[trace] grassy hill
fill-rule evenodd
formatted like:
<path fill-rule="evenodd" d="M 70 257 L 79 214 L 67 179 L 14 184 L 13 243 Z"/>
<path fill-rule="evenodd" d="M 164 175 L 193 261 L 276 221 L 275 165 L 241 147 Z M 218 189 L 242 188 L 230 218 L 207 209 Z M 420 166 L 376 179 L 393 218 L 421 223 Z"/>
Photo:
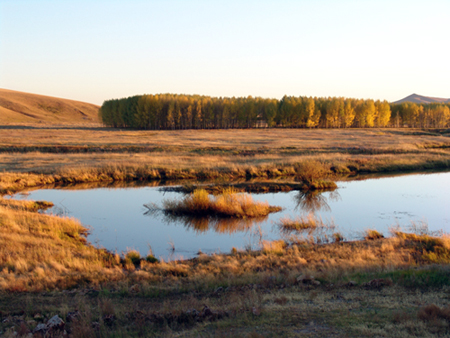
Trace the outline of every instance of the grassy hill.
<path fill-rule="evenodd" d="M 98 123 L 98 112 L 99 106 L 93 104 L 71 100 L 33 94 L 4 89 L 0 89 L 0 124 L 29 123 L 56 124 L 63 124 Z"/>
<path fill-rule="evenodd" d="M 423 96 L 416 94 L 412 94 L 400 100 L 391 103 L 395 104 L 399 104 L 405 102 L 409 102 L 422 104 L 435 103 L 450 103 L 450 99 L 442 98 L 429 97 Z"/>

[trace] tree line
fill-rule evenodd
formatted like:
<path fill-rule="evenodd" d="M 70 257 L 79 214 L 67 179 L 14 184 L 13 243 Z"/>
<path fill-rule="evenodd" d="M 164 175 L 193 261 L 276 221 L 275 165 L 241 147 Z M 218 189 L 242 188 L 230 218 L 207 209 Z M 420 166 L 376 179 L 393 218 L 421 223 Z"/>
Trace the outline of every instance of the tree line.
<path fill-rule="evenodd" d="M 407 127 L 444 128 L 450 125 L 450 104 L 418 104 L 412 103 L 390 104 L 386 101 L 356 99 L 337 97 L 323 98 L 284 96 L 281 100 L 256 97 L 214 97 L 195 95 L 157 94 L 155 95 L 141 95 L 125 98 L 108 100 L 104 102 L 99 111 L 100 120 L 107 126 L 121 128 L 148 129 L 156 130 L 163 129 L 215 129 L 268 127 L 319 128 L 382 127 Z"/>

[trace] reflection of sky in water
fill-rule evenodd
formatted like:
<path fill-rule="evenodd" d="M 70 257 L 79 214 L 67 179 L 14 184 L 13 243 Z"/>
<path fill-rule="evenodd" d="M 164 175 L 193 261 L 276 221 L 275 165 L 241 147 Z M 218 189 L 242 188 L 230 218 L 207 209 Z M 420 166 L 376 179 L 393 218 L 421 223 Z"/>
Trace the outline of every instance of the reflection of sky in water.
<path fill-rule="evenodd" d="M 360 237 L 364 229 L 376 229 L 388 236 L 388 228 L 394 225 L 409 226 L 411 221 L 427 221 L 430 230 L 439 230 L 450 231 L 450 214 L 449 201 L 450 173 L 412 175 L 361 181 L 339 182 L 337 194 L 328 192 L 306 197 L 295 191 L 286 193 L 253 194 L 254 199 L 268 202 L 285 208 L 282 212 L 269 215 L 266 219 L 252 225 L 234 225 L 239 231 L 216 231 L 211 228 L 224 229 L 224 224 L 216 224 L 205 231 L 205 224 L 200 224 L 197 228 L 185 220 L 178 222 L 169 222 L 161 215 L 145 216 L 147 209 L 142 205 L 151 202 L 161 205 L 161 199 L 181 198 L 180 194 L 172 192 L 162 192 L 156 187 L 110 189 L 106 188 L 87 190 L 63 190 L 57 189 L 32 191 L 28 196 L 16 196 L 22 198 L 52 201 L 57 206 L 51 212 L 63 212 L 68 216 L 77 218 L 84 224 L 92 227 L 90 241 L 110 250 L 125 251 L 129 248 L 138 250 L 145 256 L 150 244 L 156 256 L 169 257 L 169 241 L 173 242 L 176 250 L 174 257 L 192 257 L 200 250 L 206 253 L 218 251 L 229 252 L 232 247 L 241 248 L 257 245 L 259 238 L 258 229 L 262 231 L 264 239 L 280 239 L 280 233 L 274 225 L 281 216 L 294 218 L 312 210 L 325 221 L 332 220 L 338 226 L 338 230 L 348 239 Z"/>

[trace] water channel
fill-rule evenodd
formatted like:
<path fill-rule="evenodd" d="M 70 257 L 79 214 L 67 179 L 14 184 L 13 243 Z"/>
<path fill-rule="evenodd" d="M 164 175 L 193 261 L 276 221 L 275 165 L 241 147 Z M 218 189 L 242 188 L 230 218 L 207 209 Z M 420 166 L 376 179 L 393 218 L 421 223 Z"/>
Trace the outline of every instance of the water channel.
<path fill-rule="evenodd" d="M 390 177 L 336 182 L 339 188 L 332 192 L 305 194 L 297 191 L 261 194 L 252 194 L 253 200 L 266 201 L 270 204 L 283 207 L 283 211 L 271 214 L 264 219 L 238 221 L 234 220 L 221 222 L 215 221 L 170 218 L 161 213 L 149 213 L 144 204 L 153 203 L 160 206 L 163 199 L 182 199 L 182 194 L 174 192 L 163 192 L 160 187 L 144 186 L 140 187 L 132 186 L 93 188 L 86 186 L 44 188 L 19 194 L 13 198 L 51 201 L 56 205 L 45 212 L 77 218 L 90 229 L 89 241 L 95 245 L 119 253 L 132 249 L 137 250 L 144 256 L 148 253 L 150 246 L 155 256 L 166 260 L 193 257 L 200 251 L 204 253 L 228 252 L 234 247 L 238 249 L 257 248 L 262 240 L 273 240 L 288 237 L 277 226 L 280 219 L 288 217 L 292 219 L 310 214 L 322 220 L 329 228 L 322 235 L 312 234 L 318 238 L 330 238 L 332 232 L 339 232 L 348 240 L 362 238 L 366 229 L 375 229 L 389 237 L 391 228 L 400 227 L 408 232 L 414 223 L 417 231 L 423 231 L 422 225 L 426 224 L 430 232 L 450 232 L 450 172 L 440 173 L 414 174 Z M 309 234 L 294 234 L 299 237 Z"/>

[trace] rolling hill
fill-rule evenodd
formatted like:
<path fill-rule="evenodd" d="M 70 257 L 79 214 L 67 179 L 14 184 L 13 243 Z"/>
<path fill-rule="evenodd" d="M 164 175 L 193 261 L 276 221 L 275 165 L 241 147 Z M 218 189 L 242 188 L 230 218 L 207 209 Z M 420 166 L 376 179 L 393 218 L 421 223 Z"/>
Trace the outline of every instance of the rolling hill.
<path fill-rule="evenodd" d="M 78 101 L 27 93 L 4 89 L 0 89 L 0 124 L 23 123 L 63 124 L 98 123 L 98 112 L 99 106 L 92 104 Z"/>
<path fill-rule="evenodd" d="M 427 104 L 428 103 L 450 103 L 450 99 L 440 98 L 422 96 L 417 94 L 412 94 L 400 100 L 391 103 L 394 104 L 398 104 L 406 102 L 419 103 Z"/>

